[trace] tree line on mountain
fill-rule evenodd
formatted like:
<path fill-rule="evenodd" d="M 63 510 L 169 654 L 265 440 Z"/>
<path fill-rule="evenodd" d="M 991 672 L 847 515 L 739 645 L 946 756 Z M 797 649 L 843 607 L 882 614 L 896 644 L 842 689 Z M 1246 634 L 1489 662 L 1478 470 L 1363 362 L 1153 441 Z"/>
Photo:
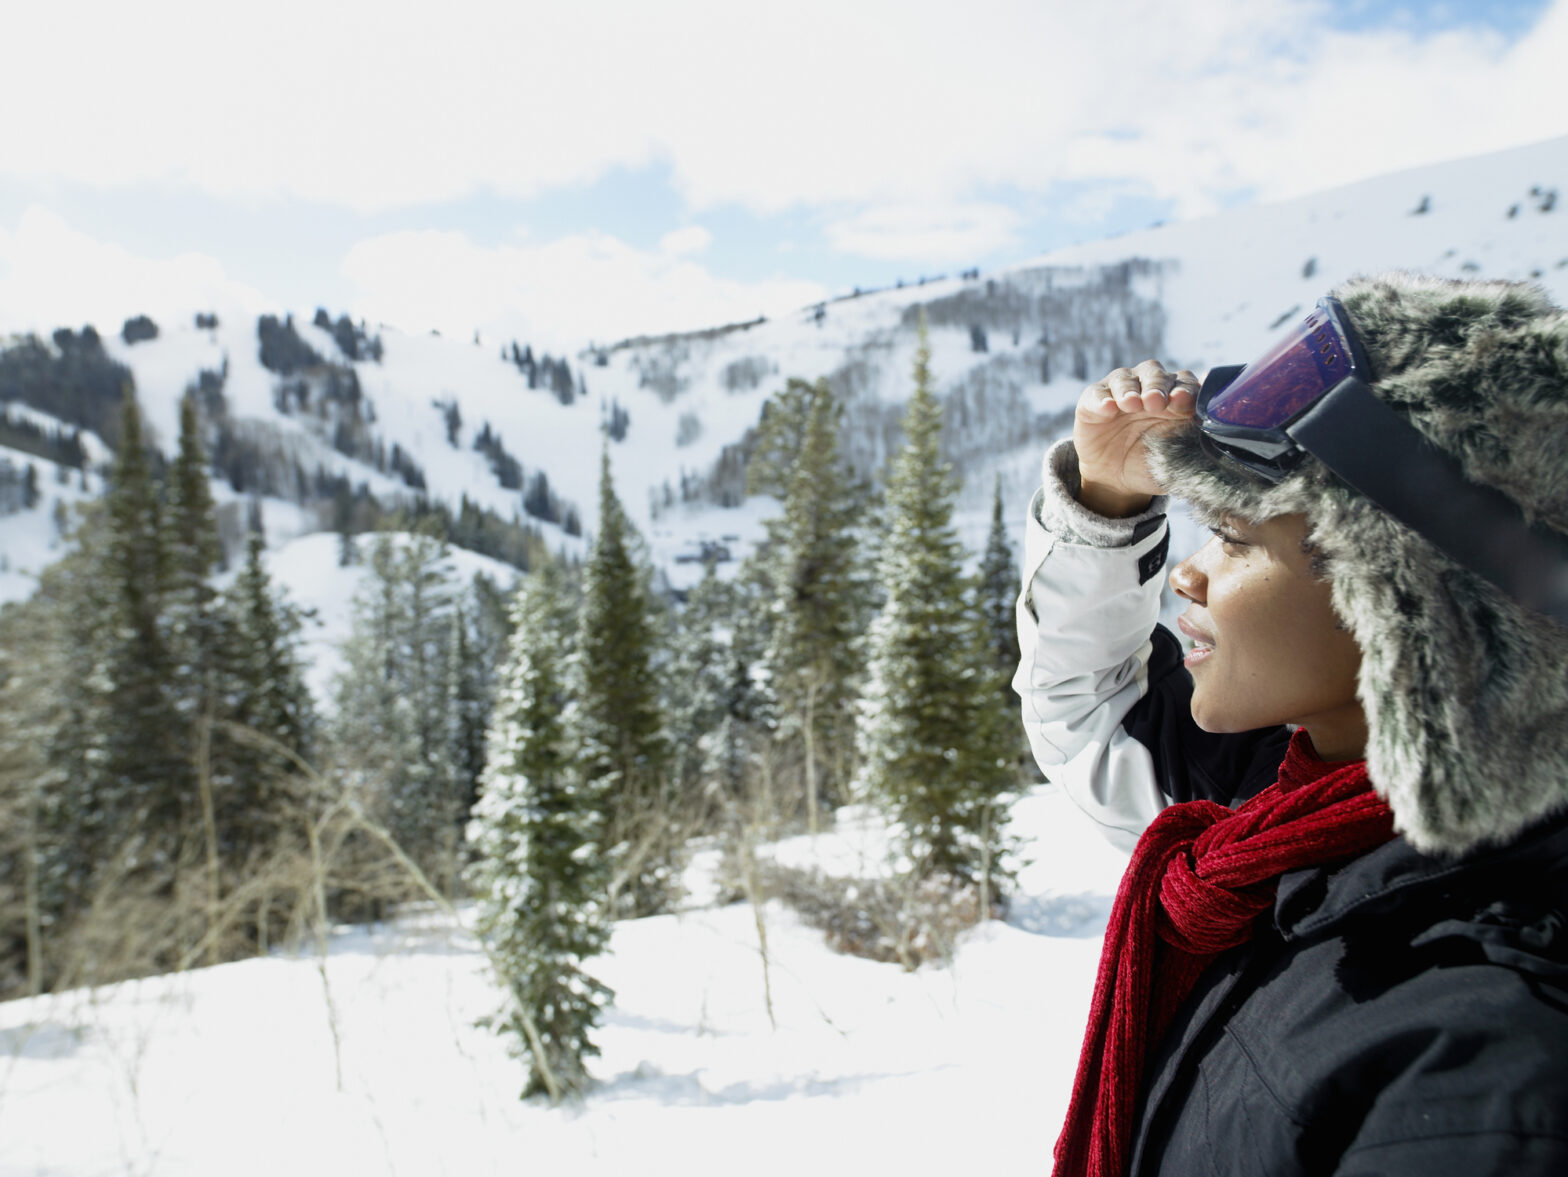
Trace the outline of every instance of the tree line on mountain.
<path fill-rule="evenodd" d="M 318 307 L 313 318 L 313 325 L 330 333 L 343 356 L 350 361 L 366 361 L 380 363 L 384 353 L 383 345 L 379 335 L 373 335 L 367 332 L 364 322 L 354 323 L 346 314 L 342 314 L 334 321 L 325 309 Z"/>
<path fill-rule="evenodd" d="M 548 353 L 541 353 L 536 357 L 530 344 L 520 346 L 515 339 L 501 349 L 501 357 L 515 366 L 526 380 L 528 388 L 532 390 L 543 388 L 552 392 L 561 404 L 569 406 L 588 395 L 585 379 L 579 372 L 575 378 L 567 358 L 554 358 Z"/>
<path fill-rule="evenodd" d="M 59 466 L 81 470 L 87 462 L 80 429 L 73 429 L 68 433 L 58 425 L 47 429 L 29 420 L 0 413 L 0 446 L 41 457 Z"/>
<path fill-rule="evenodd" d="M 376 415 L 353 367 L 316 361 L 309 371 L 294 368 L 271 356 L 283 368 L 274 386 L 274 406 L 287 415 L 309 414 L 336 450 L 400 480 L 412 493 L 406 501 L 387 505 L 367 487 L 318 463 L 306 466 L 296 450 L 262 425 L 232 419 L 225 393 L 229 365 L 201 370 L 185 391 L 195 406 L 202 443 L 214 470 L 237 494 L 281 497 L 315 510 L 325 525 L 347 536 L 375 530 L 398 511 L 439 524 L 446 539 L 525 569 L 546 556 L 548 548 L 540 528 L 527 522 L 527 517 L 558 524 L 569 534 L 580 534 L 581 522 L 575 506 L 561 502 L 541 476 L 526 486 L 519 479 L 519 513 L 511 519 L 470 503 L 456 511 L 426 499 L 426 475 L 418 461 L 395 441 L 390 448 L 373 430 Z M 90 429 L 113 448 L 118 438 L 123 397 L 136 389 L 132 372 L 108 356 L 97 332 L 90 325 L 78 331 L 62 328 L 52 334 L 53 347 L 30 334 L 0 349 L 0 401 L 14 401 L 46 413 L 70 426 L 45 428 L 17 416 L 0 416 L 0 443 L 66 467 L 84 468 L 86 459 L 81 432 Z M 289 321 L 261 316 L 257 341 L 262 350 L 289 336 L 303 346 Z M 145 456 L 157 481 L 164 477 L 164 458 L 156 447 L 145 447 Z"/>
<path fill-rule="evenodd" d="M 542 468 L 525 477 L 523 465 L 505 447 L 500 434 L 486 421 L 475 438 L 473 448 L 486 456 L 499 484 L 505 489 L 522 491 L 522 504 L 525 514 L 533 518 L 561 526 L 568 535 L 578 536 L 582 535 L 581 520 L 576 506 L 560 499 L 551 487 L 547 473 Z M 445 410 L 449 424 L 449 438 L 454 438 L 460 425 L 460 415 L 456 418 L 459 424 L 451 425 L 456 409 L 455 401 Z"/>
<path fill-rule="evenodd" d="M 528 519 L 556 524 L 572 536 L 582 533 L 578 508 L 558 498 L 542 469 L 525 480 L 520 463 L 502 448 L 498 435 L 486 446 L 483 433 L 475 447 L 486 451 L 502 485 L 519 492 L 518 513 L 509 519 L 486 507 L 456 512 L 424 501 L 428 486 L 424 467 L 395 440 L 390 446 L 377 432 L 374 405 L 364 393 L 357 371 L 349 364 L 327 362 L 299 336 L 291 317 L 258 317 L 258 356 L 277 376 L 273 388 L 274 407 L 285 416 L 305 416 L 315 431 L 338 452 L 399 480 L 411 495 L 403 503 L 370 505 L 374 497 L 367 485 L 349 489 L 350 508 L 343 507 L 343 477 L 317 463 L 307 467 L 294 447 L 262 424 L 233 420 L 225 393 L 229 365 L 201 370 L 186 391 L 196 401 L 204 444 L 215 471 L 239 494 L 282 496 L 334 519 L 325 525 L 348 531 L 374 529 L 385 516 L 399 509 L 444 522 L 447 539 L 526 568 L 546 549 L 542 534 Z M 0 443 L 60 464 L 81 468 L 86 462 L 80 432 L 89 429 L 114 448 L 123 394 L 136 388 L 132 371 L 108 357 L 97 331 L 89 327 L 54 331 L 51 347 L 34 335 L 25 336 L 0 349 L 0 401 L 15 401 L 46 413 L 73 428 L 45 429 L 18 417 L 0 416 Z M 329 324 L 334 333 L 358 332 L 352 349 L 360 358 L 380 358 L 380 342 L 343 317 Z M 629 419 L 618 407 L 607 427 L 623 436 Z M 449 437 L 461 426 L 454 399 L 447 408 Z M 161 451 L 147 449 L 156 477 L 163 477 Z M 197 316 L 216 327 L 216 316 Z"/>
<path fill-rule="evenodd" d="M 23 335 L 0 350 L 0 402 L 17 402 L 48 414 L 65 423 L 98 435 L 111 448 L 117 444 L 122 391 L 135 385 L 130 370 L 107 355 L 98 332 L 89 324 L 78 331 L 63 327 L 51 333 L 53 348 L 33 334 Z"/>
<path fill-rule="evenodd" d="M 301 337 L 290 313 L 279 319 L 276 315 L 262 314 L 257 321 L 259 359 L 263 367 L 280 375 L 287 376 L 327 366 L 325 358 Z M 369 334 L 363 322 L 356 324 L 345 314 L 334 321 L 324 308 L 317 308 L 312 324 L 329 333 L 344 359 L 351 362 L 364 361 L 380 363 L 384 355 L 380 336 Z"/>

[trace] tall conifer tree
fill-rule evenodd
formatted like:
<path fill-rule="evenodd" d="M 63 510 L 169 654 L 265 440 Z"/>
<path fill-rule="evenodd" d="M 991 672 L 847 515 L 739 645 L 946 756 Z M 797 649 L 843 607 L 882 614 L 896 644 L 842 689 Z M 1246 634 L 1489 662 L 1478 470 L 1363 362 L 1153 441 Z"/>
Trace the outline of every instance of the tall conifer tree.
<path fill-rule="evenodd" d="M 298 771 L 288 752 L 307 762 L 313 760 L 317 721 L 298 649 L 305 617 L 275 588 L 261 558 L 266 543 L 257 523 L 248 534 L 246 562 L 221 603 L 225 637 L 222 713 L 226 719 L 271 740 L 280 750 L 270 751 L 248 742 L 227 740 L 222 745 L 229 786 L 220 793 L 218 818 L 226 861 L 241 868 L 253 855 L 269 846 L 284 815 L 280 807 L 293 796 Z"/>
<path fill-rule="evenodd" d="M 119 447 L 106 498 L 106 553 L 101 569 L 112 625 L 104 658 L 108 691 L 104 700 L 106 801 L 126 834 L 125 857 L 161 886 L 172 888 L 181 842 L 194 811 L 193 774 L 181 738 L 185 732 L 170 685 L 175 679 L 175 664 L 163 623 L 163 612 L 169 589 L 169 561 L 160 503 L 142 433 L 142 419 L 133 392 L 126 390 L 121 417 Z"/>
<path fill-rule="evenodd" d="M 371 548 L 371 578 L 355 607 L 354 628 L 344 648 L 346 667 L 339 680 L 334 739 L 335 751 L 370 806 L 398 842 L 428 874 L 448 884 L 452 881 L 459 803 L 452 757 L 452 728 L 447 649 L 451 634 L 445 545 L 428 535 L 379 536 Z"/>
<path fill-rule="evenodd" d="M 169 473 L 167 547 L 169 580 L 165 614 L 178 677 L 175 689 L 177 702 L 188 721 L 194 721 L 206 710 L 217 683 L 220 623 L 214 608 L 216 594 L 210 580 L 222 558 L 222 554 L 194 399 L 188 395 L 181 400 L 179 449 Z"/>
<path fill-rule="evenodd" d="M 83 844 L 66 825 L 83 798 L 84 780 L 70 777 L 53 753 L 55 738 L 69 721 L 70 697 L 74 688 L 64 656 L 68 641 L 66 613 L 57 603 L 58 572 L 51 568 L 33 598 L 0 607 L 0 999 L 42 992 L 55 978 L 58 966 L 54 933 L 67 915 L 72 883 L 92 868 L 82 857 Z"/>
<path fill-rule="evenodd" d="M 468 834 L 476 857 L 467 877 L 478 901 L 478 926 L 505 996 L 503 1006 L 489 1021 L 529 1065 L 524 1097 L 548 1090 L 547 1070 L 564 1094 L 583 1091 L 589 1080 L 584 1060 L 598 1053 L 589 1036 L 612 994 L 585 970 L 585 963 L 604 950 L 610 936 L 604 791 L 612 777 L 580 772 L 572 762 L 565 719 L 564 650 L 571 634 L 553 571 L 544 569 L 523 581 L 512 606 L 513 629 L 488 738 L 488 764 Z"/>
<path fill-rule="evenodd" d="M 957 481 L 940 454 L 941 411 L 933 393 L 924 320 L 914 368 L 915 388 L 904 419 L 905 446 L 894 462 L 887 490 L 889 530 L 879 571 L 888 600 L 871 629 L 868 683 L 862 702 L 860 784 L 889 809 L 901 827 L 916 874 L 945 874 L 964 881 L 977 881 L 983 863 L 994 866 L 1005 814 L 998 811 L 998 798 L 1012 782 L 1011 744 L 996 715 L 994 663 L 984 623 L 963 570 L 963 551 L 951 521 Z"/>
<path fill-rule="evenodd" d="M 867 595 L 858 557 L 856 498 L 837 446 L 843 410 L 824 379 L 811 386 L 792 379 L 773 414 L 761 470 L 783 485 L 784 515 L 771 524 L 773 599 L 771 613 L 773 627 L 766 660 L 784 737 L 798 742 L 804 805 L 809 829 L 816 832 L 826 776 L 841 794 L 854 739 L 850 710 L 860 669 L 857 638 L 863 628 Z M 785 447 L 799 444 L 792 456 Z"/>
<path fill-rule="evenodd" d="M 647 564 L 641 553 L 641 541 L 615 493 L 606 446 L 601 459 L 599 520 L 584 570 L 583 591 L 571 677 L 571 734 L 585 786 L 605 796 L 609 841 L 625 883 L 616 903 L 631 914 L 644 915 L 663 910 L 676 898 L 679 884 L 675 850 L 668 842 L 669 808 L 674 799 L 669 777 L 670 756 L 655 669 L 657 632 Z"/>

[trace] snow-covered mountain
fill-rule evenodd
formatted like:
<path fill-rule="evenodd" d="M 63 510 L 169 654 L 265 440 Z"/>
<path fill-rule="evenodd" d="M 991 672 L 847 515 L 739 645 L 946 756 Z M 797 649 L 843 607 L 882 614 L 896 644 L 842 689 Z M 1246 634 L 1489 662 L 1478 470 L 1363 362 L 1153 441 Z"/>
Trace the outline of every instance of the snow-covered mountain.
<path fill-rule="evenodd" d="M 1557 194 L 1568 189 L 1568 139 L 1392 175 L 1281 204 L 1251 207 L 1064 249 L 1007 269 L 843 297 L 778 319 L 585 348 L 545 370 L 512 339 L 416 337 L 370 324 L 357 343 L 344 324 L 295 314 L 296 336 L 322 363 L 286 371 L 263 365 L 255 318 L 217 306 L 200 320 L 159 323 L 157 337 L 131 343 L 102 323 L 104 349 L 131 370 L 153 437 L 172 455 L 181 394 L 206 379 L 220 386 L 224 414 L 251 462 L 292 463 L 296 477 L 218 490 L 232 502 L 263 488 L 270 541 L 277 547 L 331 524 L 321 494 L 302 485 L 318 471 L 387 502 L 424 496 L 456 510 L 462 501 L 535 527 L 549 550 L 583 551 L 569 515 L 592 527 L 604 424 L 619 418 L 609 449 L 618 489 L 675 585 L 697 576 L 689 557 L 704 540 L 723 544 L 738 558 L 758 537 L 772 503 L 743 500 L 745 439 L 767 397 L 791 377 L 828 379 L 848 404 L 843 444 L 859 470 L 875 476 L 896 444 L 921 310 L 930 321 L 934 373 L 946 404 L 946 449 L 966 481 L 959 521 L 972 548 L 981 544 L 994 477 L 1011 502 L 1027 501 L 1042 445 L 1059 431 L 1081 386 L 1110 367 L 1151 355 L 1192 368 L 1246 359 L 1328 288 L 1353 274 L 1400 266 L 1442 275 L 1531 279 L 1568 301 L 1568 215 Z M 51 462 L 0 446 L 0 462 L 39 465 L 37 505 L 0 517 L 0 600 L 26 595 L 39 568 L 58 553 L 55 503 L 97 492 L 98 477 L 57 477 Z M 556 501 L 561 524 L 528 515 L 523 498 L 542 473 Z M 49 424 L 37 407 L 5 402 L 0 386 L 0 412 Z M 89 460 L 102 460 L 104 445 L 89 436 Z M 489 454 L 474 448 L 481 436 L 493 439 Z M 339 385 L 352 379 L 348 410 Z"/>

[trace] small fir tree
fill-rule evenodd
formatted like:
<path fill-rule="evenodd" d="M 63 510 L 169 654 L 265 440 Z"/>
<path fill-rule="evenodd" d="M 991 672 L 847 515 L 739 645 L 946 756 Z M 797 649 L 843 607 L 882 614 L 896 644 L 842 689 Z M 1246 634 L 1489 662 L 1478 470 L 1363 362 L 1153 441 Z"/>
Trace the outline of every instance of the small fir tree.
<path fill-rule="evenodd" d="M 871 628 L 868 683 L 862 700 L 860 785 L 888 809 L 901 827 L 906 854 L 916 876 L 945 875 L 967 883 L 994 876 L 1005 816 L 999 800 L 1013 779 L 1012 746 L 997 717 L 995 679 L 987 631 L 963 570 L 963 552 L 951 520 L 957 480 L 939 454 L 940 408 L 932 392 L 928 347 L 923 320 L 914 373 L 915 388 L 904 419 L 905 446 L 894 462 L 887 493 L 890 532 L 880 564 L 880 578 L 887 593 L 886 604 Z"/>
<path fill-rule="evenodd" d="M 452 635 L 449 645 L 448 684 L 451 695 L 448 711 L 452 721 L 450 758 L 453 768 L 458 803 L 457 816 L 460 827 L 466 824 L 477 797 L 485 764 L 486 730 L 493 703 L 485 662 L 470 635 L 470 622 L 466 611 L 460 605 L 452 612 Z"/>
<path fill-rule="evenodd" d="M 1031 757 L 1020 719 L 1020 700 L 1010 684 L 1020 659 L 1016 609 L 1020 589 L 1018 571 L 1004 518 L 1000 480 L 999 476 L 994 485 L 992 523 L 979 569 L 978 594 L 997 682 L 997 706 L 1002 723 L 1015 733 L 1016 754 L 1021 762 Z"/>
<path fill-rule="evenodd" d="M 503 1007 L 488 1021 L 529 1066 L 523 1097 L 557 1088 L 553 1095 L 580 1093 L 590 1083 L 584 1060 L 599 1053 L 589 1037 L 612 993 L 584 970 L 586 962 L 604 950 L 610 935 L 604 791 L 614 777 L 581 771 L 572 761 L 564 715 L 563 648 L 571 633 L 552 572 L 542 571 L 525 580 L 512 605 L 513 630 L 488 738 L 488 765 L 468 833 L 475 858 L 467 877 L 478 902 L 478 927 L 505 997 Z"/>

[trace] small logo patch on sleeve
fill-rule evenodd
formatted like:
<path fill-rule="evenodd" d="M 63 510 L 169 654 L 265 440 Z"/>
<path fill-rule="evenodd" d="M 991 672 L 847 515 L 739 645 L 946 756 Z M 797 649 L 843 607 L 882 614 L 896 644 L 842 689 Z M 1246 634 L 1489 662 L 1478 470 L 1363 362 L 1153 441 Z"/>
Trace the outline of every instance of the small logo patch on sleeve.
<path fill-rule="evenodd" d="M 1140 585 L 1145 584 L 1162 570 L 1167 558 L 1170 534 L 1167 528 L 1156 546 L 1138 560 L 1139 580 Z"/>

